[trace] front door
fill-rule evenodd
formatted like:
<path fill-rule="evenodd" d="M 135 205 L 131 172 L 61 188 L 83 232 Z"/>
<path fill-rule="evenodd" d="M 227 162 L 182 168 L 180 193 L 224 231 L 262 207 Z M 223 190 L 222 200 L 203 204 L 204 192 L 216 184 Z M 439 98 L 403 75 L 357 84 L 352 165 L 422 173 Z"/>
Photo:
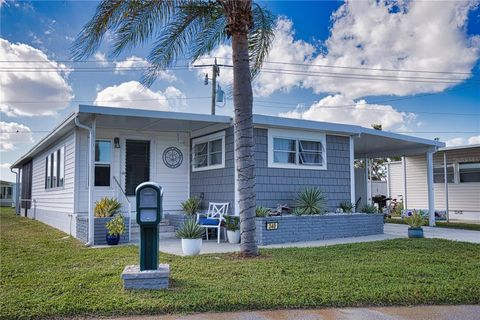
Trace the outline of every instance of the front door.
<path fill-rule="evenodd" d="M 128 196 L 134 196 L 136 187 L 141 183 L 150 180 L 150 141 L 140 140 L 132 140 L 126 139 L 125 183 L 125 191 Z"/>

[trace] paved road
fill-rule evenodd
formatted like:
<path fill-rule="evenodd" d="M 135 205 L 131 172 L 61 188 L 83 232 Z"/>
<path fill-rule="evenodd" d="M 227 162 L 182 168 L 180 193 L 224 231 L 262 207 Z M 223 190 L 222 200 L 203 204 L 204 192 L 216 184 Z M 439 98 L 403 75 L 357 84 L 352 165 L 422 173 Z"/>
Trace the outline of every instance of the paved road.
<path fill-rule="evenodd" d="M 269 311 L 242 312 L 228 313 L 207 313 L 182 316 L 155 316 L 115 318 L 110 319 L 133 320 L 220 320 L 294 320 L 298 319 L 305 320 L 330 320 L 334 319 L 343 320 L 423 320 L 476 320 L 480 319 L 480 305 L 468 305 L 466 306 L 426 306 L 404 307 L 361 308 L 318 309 L 314 310 L 291 310 Z"/>

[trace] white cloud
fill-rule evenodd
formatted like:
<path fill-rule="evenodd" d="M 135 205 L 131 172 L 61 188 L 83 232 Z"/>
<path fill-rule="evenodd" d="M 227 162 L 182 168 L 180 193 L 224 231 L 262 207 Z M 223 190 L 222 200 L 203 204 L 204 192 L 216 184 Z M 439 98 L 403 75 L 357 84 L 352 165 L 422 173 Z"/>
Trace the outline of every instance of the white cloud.
<path fill-rule="evenodd" d="M 461 1 L 405 1 L 395 5 L 390 1 L 348 1 L 332 14 L 332 25 L 328 39 L 319 46 L 300 40 L 296 40 L 292 21 L 284 17 L 278 19 L 275 31 L 276 36 L 263 70 L 254 83 L 254 95 L 259 96 L 267 96 L 276 91 L 287 91 L 295 87 L 312 89 L 316 93 L 341 94 L 353 99 L 373 95 L 409 95 L 428 92 L 440 92 L 461 82 L 470 77 L 471 70 L 479 56 L 480 36 L 467 36 L 465 28 L 469 11 L 475 6 L 475 2 Z M 342 66 L 358 68 L 417 70 L 431 70 L 445 72 L 467 73 L 454 75 L 449 74 L 385 71 L 319 67 L 313 65 L 328 66 Z M 391 81 L 396 77 L 404 77 L 456 78 L 453 83 L 439 83 L 408 81 Z M 211 53 L 208 57 L 218 57 L 228 59 L 223 61 L 231 62 L 231 46 L 223 46 Z M 356 77 L 388 76 L 380 80 L 350 79 Z M 225 76 L 220 79 L 231 83 L 231 72 L 222 70 Z M 276 64 L 272 62 L 294 63 L 303 65 Z"/>
<path fill-rule="evenodd" d="M 320 121 L 341 123 L 348 124 L 354 124 L 370 128 L 372 124 L 382 124 L 383 130 L 404 130 L 413 123 L 416 117 L 414 113 L 407 113 L 398 111 L 389 105 L 367 104 L 365 100 L 361 100 L 355 101 L 343 95 L 335 95 L 333 96 L 328 96 L 313 104 L 305 110 L 298 108 L 296 110 L 283 113 L 280 113 L 280 116 L 286 117 Z"/>
<path fill-rule="evenodd" d="M 476 136 L 473 136 L 469 138 L 468 138 L 467 142 L 468 140 L 468 144 L 480 144 L 480 135 Z"/>
<path fill-rule="evenodd" d="M 132 56 L 120 61 L 114 61 L 115 69 L 114 73 L 119 74 L 125 74 L 127 69 L 134 69 L 139 68 L 140 71 L 149 66 L 149 63 L 144 59 L 136 56 Z M 177 80 L 174 74 L 170 71 L 163 70 L 158 73 L 157 78 L 159 80 L 163 80 L 169 82 L 173 82 Z"/>
<path fill-rule="evenodd" d="M 94 60 L 98 62 L 102 66 L 107 66 L 108 64 L 108 62 L 104 53 L 100 52 L 96 52 L 93 57 Z"/>
<path fill-rule="evenodd" d="M 59 110 L 66 108 L 73 97 L 73 90 L 67 82 L 66 78 L 71 70 L 64 65 L 51 60 L 43 52 L 28 45 L 20 43 L 14 44 L 4 39 L 0 39 L 0 55 L 3 60 L 9 61 L 8 65 L 3 66 L 22 68 L 49 68 L 49 70 L 42 71 L 25 69 L 13 72 L 7 71 L 0 73 L 0 87 L 2 88 L 0 96 L 0 111 L 10 116 L 20 116 L 53 115 Z M 27 63 L 22 62 L 14 63 L 16 61 L 37 61 L 39 62 Z M 25 102 L 35 102 L 33 103 L 23 103 Z"/>
<path fill-rule="evenodd" d="M 480 135 L 476 135 L 478 136 L 472 136 L 466 139 L 465 139 L 462 137 L 458 137 L 450 139 L 445 142 L 447 147 L 451 147 L 458 146 L 467 145 L 480 144 Z"/>
<path fill-rule="evenodd" d="M 15 122 L 6 122 L 0 121 L 0 151 L 10 151 L 16 149 L 19 145 L 24 144 L 28 144 L 33 142 L 32 133 L 29 127 Z"/>
<path fill-rule="evenodd" d="M 12 164 L 10 163 L 0 163 L 0 169 L 9 169 Z"/>
<path fill-rule="evenodd" d="M 108 87 L 98 92 L 94 104 L 99 105 L 115 107 L 121 107 L 141 109 L 155 110 L 170 111 L 185 106 L 185 95 L 179 90 L 173 87 L 169 87 L 164 91 L 154 91 L 148 88 L 144 88 L 138 81 L 130 81 Z"/>

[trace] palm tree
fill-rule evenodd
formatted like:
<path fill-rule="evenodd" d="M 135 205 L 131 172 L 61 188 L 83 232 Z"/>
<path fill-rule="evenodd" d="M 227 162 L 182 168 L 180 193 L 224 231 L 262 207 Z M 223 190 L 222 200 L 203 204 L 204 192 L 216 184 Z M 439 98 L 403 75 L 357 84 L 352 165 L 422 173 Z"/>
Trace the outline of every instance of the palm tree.
<path fill-rule="evenodd" d="M 79 34 L 72 46 L 72 54 L 75 59 L 84 59 L 95 53 L 107 31 L 113 34 L 113 47 L 112 54 L 115 55 L 155 38 L 154 44 L 147 58 L 150 64 L 142 79 L 144 86 L 150 86 L 161 71 L 175 64 L 178 58 L 187 57 L 191 62 L 209 53 L 219 45 L 231 41 L 232 48 L 235 156 L 237 171 L 237 185 L 239 197 L 241 240 L 241 252 L 246 256 L 258 254 L 255 238 L 255 198 L 254 187 L 255 183 L 253 150 L 252 91 L 252 77 L 258 73 L 274 39 L 273 27 L 276 19 L 269 11 L 250 0 L 185 1 L 177 0 L 128 1 L 123 0 L 105 0 L 100 2 L 94 15 Z"/>

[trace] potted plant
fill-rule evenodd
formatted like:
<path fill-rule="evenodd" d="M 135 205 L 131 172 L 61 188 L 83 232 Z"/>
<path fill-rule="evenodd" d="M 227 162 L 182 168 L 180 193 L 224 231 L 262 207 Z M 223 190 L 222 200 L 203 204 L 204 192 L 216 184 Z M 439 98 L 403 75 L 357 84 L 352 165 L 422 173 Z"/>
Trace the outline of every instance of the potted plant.
<path fill-rule="evenodd" d="M 352 202 L 348 201 L 343 201 L 339 203 L 339 209 L 341 209 L 341 212 L 338 213 L 353 213 L 354 209 L 353 211 L 355 205 Z"/>
<path fill-rule="evenodd" d="M 116 245 L 119 243 L 120 237 L 125 231 L 124 219 L 122 215 L 118 214 L 111 220 L 106 223 L 105 226 L 107 230 L 106 240 L 108 245 Z"/>
<path fill-rule="evenodd" d="M 176 231 L 176 236 L 181 239 L 183 255 L 190 256 L 198 255 L 200 252 L 202 244 L 202 238 L 204 233 L 204 229 L 198 225 L 194 219 L 189 219 Z"/>
<path fill-rule="evenodd" d="M 111 217 L 117 213 L 120 209 L 122 205 L 121 204 L 117 199 L 113 198 L 104 197 L 95 203 L 94 213 L 96 218 L 104 218 Z"/>
<path fill-rule="evenodd" d="M 186 216 L 190 217 L 195 215 L 199 210 L 200 209 L 201 201 L 200 199 L 196 197 L 191 197 L 193 198 L 190 198 L 181 203 L 181 206 Z"/>
<path fill-rule="evenodd" d="M 425 220 L 421 211 L 419 213 L 415 210 L 413 210 L 413 212 L 407 216 L 404 219 L 409 226 L 408 231 L 408 237 L 411 238 L 423 238 L 424 234 L 422 226 L 424 225 Z"/>
<path fill-rule="evenodd" d="M 236 244 L 240 242 L 240 227 L 239 223 L 240 221 L 238 216 L 226 216 L 225 219 L 225 226 L 227 230 L 227 235 L 229 243 L 234 244 Z"/>

